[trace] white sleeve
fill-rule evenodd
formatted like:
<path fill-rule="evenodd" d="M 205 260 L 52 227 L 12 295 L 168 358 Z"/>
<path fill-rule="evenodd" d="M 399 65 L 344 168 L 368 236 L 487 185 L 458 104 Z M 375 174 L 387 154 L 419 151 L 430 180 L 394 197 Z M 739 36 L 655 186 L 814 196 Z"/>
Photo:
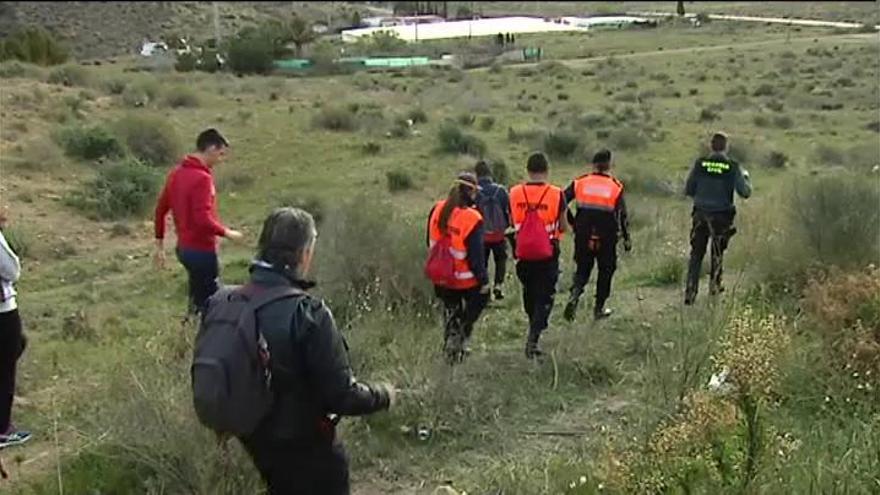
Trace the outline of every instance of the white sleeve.
<path fill-rule="evenodd" d="M 9 282 L 15 282 L 19 279 L 20 273 L 20 261 L 7 242 L 1 230 L 0 233 L 0 278 Z"/>

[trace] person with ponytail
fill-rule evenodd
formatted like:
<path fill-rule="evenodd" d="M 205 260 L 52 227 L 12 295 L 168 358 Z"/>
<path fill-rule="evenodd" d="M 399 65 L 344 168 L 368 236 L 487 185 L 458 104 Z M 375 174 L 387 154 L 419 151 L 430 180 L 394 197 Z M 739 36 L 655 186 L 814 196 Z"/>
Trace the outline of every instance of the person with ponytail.
<path fill-rule="evenodd" d="M 461 172 L 457 177 L 446 199 L 437 202 L 430 212 L 427 228 L 427 243 L 430 249 L 443 242 L 452 258 L 452 272 L 448 281 L 434 281 L 435 293 L 444 305 L 444 351 L 450 363 L 460 362 L 469 351 L 468 344 L 472 335 L 473 327 L 486 305 L 489 297 L 489 281 L 485 263 L 483 218 L 475 206 L 479 186 L 476 176 L 469 172 Z"/>

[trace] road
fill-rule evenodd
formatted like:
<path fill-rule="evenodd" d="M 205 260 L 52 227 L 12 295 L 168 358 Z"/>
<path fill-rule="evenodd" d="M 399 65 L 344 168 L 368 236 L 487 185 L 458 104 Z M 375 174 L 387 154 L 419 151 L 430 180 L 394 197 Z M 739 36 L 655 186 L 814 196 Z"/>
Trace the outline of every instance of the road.
<path fill-rule="evenodd" d="M 861 28 L 864 24 L 856 23 L 806 19 L 784 18 L 728 15 L 722 14 L 707 14 L 708 18 L 714 20 L 721 20 L 781 24 L 814 27 L 851 28 L 855 29 Z M 627 12 L 628 15 L 647 17 L 674 17 L 676 14 L 664 12 Z M 692 13 L 684 15 L 687 18 L 692 18 L 698 15 Z M 880 25 L 875 25 L 874 29 L 880 29 Z"/>

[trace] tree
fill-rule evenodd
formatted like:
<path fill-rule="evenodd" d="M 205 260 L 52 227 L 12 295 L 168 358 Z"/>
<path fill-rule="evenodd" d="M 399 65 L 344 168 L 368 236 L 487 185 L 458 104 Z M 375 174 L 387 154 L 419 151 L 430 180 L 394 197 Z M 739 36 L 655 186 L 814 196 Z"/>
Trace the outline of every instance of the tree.
<path fill-rule="evenodd" d="M 682 17 L 685 15 L 685 11 L 684 2 L 683 0 L 679 0 L 677 3 L 677 12 L 678 16 Z"/>
<path fill-rule="evenodd" d="M 308 21 L 299 16 L 295 16 L 288 25 L 289 35 L 290 41 L 295 44 L 297 56 L 301 56 L 303 47 L 313 42 L 317 39 L 317 35 Z"/>
<path fill-rule="evenodd" d="M 356 27 L 360 26 L 362 22 L 362 18 L 360 12 L 356 11 L 352 14 L 351 23 L 351 25 Z"/>

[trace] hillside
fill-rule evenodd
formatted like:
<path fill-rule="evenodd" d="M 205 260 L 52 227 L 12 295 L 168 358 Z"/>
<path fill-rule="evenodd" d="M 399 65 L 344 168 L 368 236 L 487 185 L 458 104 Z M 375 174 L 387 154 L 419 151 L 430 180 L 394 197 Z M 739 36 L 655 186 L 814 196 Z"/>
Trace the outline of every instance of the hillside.
<path fill-rule="evenodd" d="M 340 436 L 350 452 L 354 495 L 827 494 L 875 494 L 880 488 L 880 146 L 880 35 L 716 21 L 699 29 L 673 20 L 651 30 L 529 35 L 517 42 L 545 47 L 542 62 L 466 70 L 421 67 L 391 72 L 296 77 L 132 71 L 123 58 L 115 64 L 42 68 L 16 63 L 0 63 L 0 205 L 9 205 L 11 221 L 5 231 L 23 258 L 18 300 L 30 345 L 21 361 L 14 420 L 35 433 L 29 444 L 0 452 L 12 480 L 0 481 L 3 495 L 107 494 L 230 495 L 261 493 L 259 477 L 238 443 L 224 453 L 193 415 L 189 369 L 195 326 L 182 321 L 187 278 L 170 253 L 168 270 L 153 267 L 152 206 L 163 177 L 204 128 L 216 125 L 233 143 L 229 158 L 215 170 L 220 218 L 245 234 L 244 243 L 221 243 L 222 281 L 243 283 L 264 217 L 277 205 L 303 206 L 318 217 L 315 294 L 326 300 L 349 344 L 354 371 L 363 381 L 390 381 L 403 390 L 390 412 L 341 421 Z M 584 309 L 571 324 L 561 317 L 573 268 L 571 235 L 562 242 L 561 275 L 543 361 L 529 362 L 523 356 L 526 323 L 519 284 L 510 264 L 503 301 L 494 301 L 475 326 L 472 355 L 453 369 L 443 362 L 439 308 L 423 275 L 425 217 L 433 202 L 447 194 L 455 173 L 485 157 L 495 164 L 499 180 L 511 185 L 524 179 L 526 157 L 537 148 L 550 154 L 552 183 L 563 186 L 586 171 L 590 155 L 605 146 L 615 153 L 613 172 L 625 183 L 634 250 L 620 255 L 610 302 L 614 316 L 597 324 Z M 755 194 L 737 202 L 737 232 L 725 257 L 726 293 L 710 300 L 705 276 L 696 306 L 681 304 L 693 205 L 682 195 L 683 180 L 711 134 L 720 129 L 731 135 L 731 154 L 751 173 Z M 436 45 L 453 50 L 467 42 L 458 40 Z M 595 274 L 581 305 L 588 310 Z M 494 41 L 474 39 L 470 47 L 487 47 Z"/>
<path fill-rule="evenodd" d="M 213 7 L 211 2 L 75 2 L 3 2 L 0 6 L 0 36 L 9 33 L 18 26 L 35 25 L 46 27 L 59 35 L 71 48 L 76 57 L 86 59 L 136 54 L 144 40 L 157 40 L 164 34 L 173 34 L 196 39 L 214 38 Z M 221 36 L 228 36 L 243 27 L 271 19 L 287 18 L 295 12 L 313 20 L 330 21 L 350 20 L 353 12 L 362 8 L 353 7 L 343 2 L 217 2 L 220 20 Z"/>

